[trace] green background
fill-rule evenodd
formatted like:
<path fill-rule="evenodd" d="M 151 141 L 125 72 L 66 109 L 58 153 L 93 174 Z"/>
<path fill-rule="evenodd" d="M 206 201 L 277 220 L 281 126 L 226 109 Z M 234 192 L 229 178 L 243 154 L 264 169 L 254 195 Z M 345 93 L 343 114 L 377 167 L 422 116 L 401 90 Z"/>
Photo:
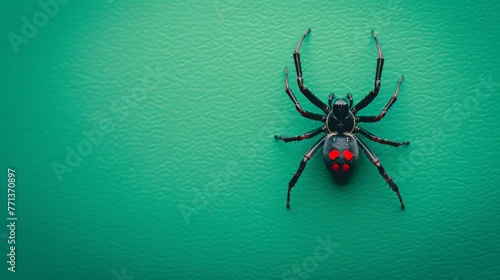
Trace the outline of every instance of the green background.
<path fill-rule="evenodd" d="M 17 170 L 16 201 L 16 273 L 7 272 L 7 228 L 0 225 L 1 279 L 498 279 L 500 273 L 499 166 L 499 94 L 500 4 L 496 1 L 435 1 L 424 3 L 397 0 L 380 3 L 373 1 L 273 1 L 101 1 L 70 1 L 44 21 L 38 1 L 1 1 L 0 148 L 2 224 L 7 224 L 7 167 Z M 291 210 L 285 209 L 286 186 L 313 139 L 287 145 L 274 139 L 273 134 L 293 135 L 314 129 L 320 124 L 301 118 L 284 92 L 283 66 L 293 69 L 292 51 L 307 26 L 313 29 L 301 48 L 306 84 L 324 101 L 332 91 L 341 96 L 351 92 L 357 102 L 372 88 L 377 52 L 370 31 L 376 29 L 386 59 L 381 92 L 363 114 L 377 114 L 394 92 L 400 73 L 405 75 L 398 101 L 381 122 L 363 126 L 383 138 L 412 141 L 409 147 L 393 148 L 366 141 L 399 186 L 407 208 L 400 212 L 398 200 L 374 167 L 363 155 L 349 183 L 340 187 L 332 179 L 319 156 L 312 158 L 292 194 Z M 41 27 L 16 48 L 9 38 L 23 35 L 23 16 L 31 23 L 34 15 Z M 318 111 L 299 93 L 291 70 L 291 85 L 306 110 Z"/>

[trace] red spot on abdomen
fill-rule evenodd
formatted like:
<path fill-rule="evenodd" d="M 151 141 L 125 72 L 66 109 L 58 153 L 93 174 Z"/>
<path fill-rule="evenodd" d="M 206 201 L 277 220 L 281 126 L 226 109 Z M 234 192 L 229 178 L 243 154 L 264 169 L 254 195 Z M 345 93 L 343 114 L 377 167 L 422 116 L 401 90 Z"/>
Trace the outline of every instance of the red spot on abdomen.
<path fill-rule="evenodd" d="M 344 172 L 348 171 L 350 167 L 349 166 L 348 164 L 343 164 L 342 168 L 342 172 L 343 170 Z"/>
<path fill-rule="evenodd" d="M 329 156 L 331 160 L 335 160 L 339 155 L 340 154 L 338 150 L 334 149 L 336 150 L 333 150 L 329 152 Z"/>
<path fill-rule="evenodd" d="M 344 150 L 342 153 L 344 157 L 347 161 L 350 161 L 352 159 L 353 155 L 349 150 Z"/>
<path fill-rule="evenodd" d="M 334 165 L 333 163 L 332 170 L 334 170 L 336 173 L 339 169 L 339 166 L 336 162 Z"/>

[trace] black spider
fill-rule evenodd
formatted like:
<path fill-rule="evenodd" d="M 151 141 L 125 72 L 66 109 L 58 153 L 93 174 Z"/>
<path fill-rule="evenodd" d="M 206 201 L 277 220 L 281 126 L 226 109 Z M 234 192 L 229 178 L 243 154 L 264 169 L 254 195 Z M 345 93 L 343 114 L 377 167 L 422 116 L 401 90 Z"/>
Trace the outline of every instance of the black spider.
<path fill-rule="evenodd" d="M 328 106 L 316 97 L 303 83 L 299 49 L 310 29 L 307 29 L 300 40 L 293 54 L 297 76 L 297 82 L 300 90 L 307 99 L 324 112 L 324 115 L 303 110 L 288 84 L 288 70 L 285 66 L 285 91 L 294 104 L 297 111 L 305 118 L 325 122 L 323 126 L 301 135 L 290 137 L 275 136 L 275 138 L 286 142 L 304 140 L 324 133 L 326 134 L 307 151 L 297 171 L 289 183 L 287 198 L 287 208 L 290 208 L 290 193 L 305 167 L 308 160 L 323 146 L 323 156 L 326 167 L 337 181 L 344 181 L 349 177 L 357 162 L 359 155 L 359 149 L 361 149 L 378 170 L 398 197 L 402 208 L 404 211 L 404 204 L 397 186 L 385 171 L 378 158 L 356 134 L 358 133 L 373 141 L 397 147 L 401 145 L 408 145 L 410 142 L 397 142 L 377 137 L 356 124 L 360 122 L 376 122 L 382 119 L 391 106 L 396 102 L 403 76 L 400 77 L 395 93 L 378 116 L 356 116 L 357 113 L 373 101 L 380 89 L 384 59 L 378 39 L 374 31 L 372 31 L 378 50 L 378 55 L 374 87 L 369 94 L 354 106 L 352 96 L 347 93 L 347 100 L 343 98 L 336 99 L 332 105 L 334 95 L 330 94 L 328 100 Z"/>

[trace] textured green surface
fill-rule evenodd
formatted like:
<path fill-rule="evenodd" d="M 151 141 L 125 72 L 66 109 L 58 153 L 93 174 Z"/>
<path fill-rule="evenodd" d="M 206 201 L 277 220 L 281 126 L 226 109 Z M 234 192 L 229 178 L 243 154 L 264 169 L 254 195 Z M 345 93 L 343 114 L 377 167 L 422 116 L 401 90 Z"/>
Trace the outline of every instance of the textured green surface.
<path fill-rule="evenodd" d="M 172 1 L 69 1 L 15 52 L 7 34 L 22 35 L 23 16 L 32 21 L 33 15 L 43 9 L 34 1 L 1 1 L 0 136 L 1 208 L 0 241 L 1 279 L 323 279 L 498 279 L 500 271 L 499 214 L 499 92 L 500 6 L 497 1 L 462 2 L 434 1 L 425 4 L 407 1 L 389 1 L 382 5 L 372 1 L 324 1 L 314 4 L 298 1 L 275 3 L 260 1 L 173 2 Z M 359 101 L 372 87 L 377 51 L 369 30 L 377 30 L 386 60 L 380 96 L 363 113 L 377 114 L 394 91 L 399 74 L 406 74 L 399 100 L 381 123 L 364 126 L 381 137 L 411 141 L 410 147 L 394 148 L 368 143 L 399 186 L 408 210 L 401 212 L 396 198 L 368 160 L 363 156 L 348 185 L 337 186 L 324 167 L 320 156 L 312 159 L 292 195 L 292 210 L 285 210 L 286 186 L 312 140 L 287 145 L 274 141 L 273 134 L 299 134 L 319 126 L 299 116 L 284 92 L 283 66 L 294 67 L 291 54 L 301 34 L 309 26 L 313 30 L 301 49 L 306 83 L 324 101 L 332 91 L 342 96 L 349 92 Z M 7 272 L 6 214 L 6 167 L 17 169 L 17 273 Z M 77 150 L 79 144 L 82 156 L 59 180 L 52 166 L 55 162 L 66 165 L 67 147 Z M 103 128 L 102 140 L 95 139 L 89 152 L 84 134 Z M 317 110 L 300 96 L 304 109 Z M 321 247 L 322 241 L 332 243 L 327 251 Z"/>

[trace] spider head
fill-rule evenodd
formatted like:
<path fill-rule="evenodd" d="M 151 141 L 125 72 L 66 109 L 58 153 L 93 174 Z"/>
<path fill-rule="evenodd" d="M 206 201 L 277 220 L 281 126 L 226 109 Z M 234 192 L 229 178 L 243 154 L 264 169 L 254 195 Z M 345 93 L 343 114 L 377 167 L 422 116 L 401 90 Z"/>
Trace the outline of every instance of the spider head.
<path fill-rule="evenodd" d="M 346 100 L 342 98 L 339 98 L 334 102 L 333 107 L 332 109 L 333 113 L 337 119 L 342 120 L 346 118 L 348 116 L 349 108 L 348 104 Z"/>
<path fill-rule="evenodd" d="M 329 97 L 328 102 L 329 106 L 334 114 L 338 119 L 343 119 L 347 117 L 349 112 L 349 110 L 352 106 L 353 104 L 353 100 L 351 94 L 347 94 L 347 100 L 343 98 L 339 98 L 335 100 L 334 104 L 331 103 L 334 99 L 334 95 L 332 92 Z M 349 106 L 347 102 L 347 101 L 349 101 Z"/>

